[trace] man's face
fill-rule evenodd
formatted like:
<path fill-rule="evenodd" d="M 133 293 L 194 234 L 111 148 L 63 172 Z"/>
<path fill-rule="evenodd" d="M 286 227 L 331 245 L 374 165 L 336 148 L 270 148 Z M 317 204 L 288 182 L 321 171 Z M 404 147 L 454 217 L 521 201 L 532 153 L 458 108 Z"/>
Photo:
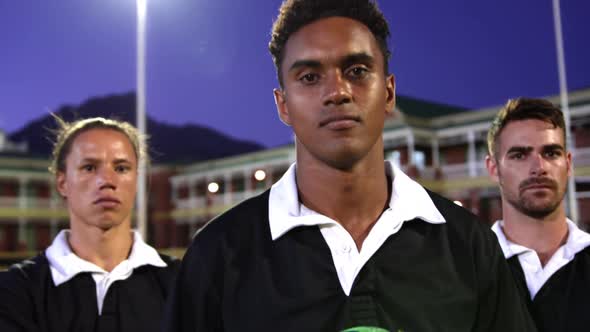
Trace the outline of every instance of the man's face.
<path fill-rule="evenodd" d="M 500 135 L 495 159 L 489 157 L 486 161 L 489 172 L 493 179 L 498 182 L 502 193 L 504 204 L 509 204 L 523 214 L 538 219 L 542 219 L 561 207 L 566 188 L 571 165 L 571 154 L 565 151 L 565 146 L 562 129 L 556 128 L 550 123 L 539 120 L 522 120 L 511 122 L 505 126 Z"/>
<path fill-rule="evenodd" d="M 131 213 L 136 193 L 137 173 L 137 161 L 134 149 L 126 135 L 114 129 L 91 129 L 80 134 L 72 142 L 71 149 L 65 160 L 66 171 L 57 173 L 57 188 L 61 195 L 66 198 L 71 224 L 81 227 L 94 227 L 106 230 L 124 223 L 130 224 Z"/>
<path fill-rule="evenodd" d="M 340 169 L 347 169 L 363 158 L 371 151 L 382 154 L 382 132 L 386 115 L 393 111 L 395 100 L 393 75 L 386 78 L 382 54 L 375 38 L 366 26 L 352 19 L 340 17 L 330 17 L 310 23 L 291 35 L 286 44 L 282 63 L 283 91 L 275 90 L 275 99 L 281 120 L 292 127 L 297 137 L 297 149 L 298 157 L 302 155 Z"/>

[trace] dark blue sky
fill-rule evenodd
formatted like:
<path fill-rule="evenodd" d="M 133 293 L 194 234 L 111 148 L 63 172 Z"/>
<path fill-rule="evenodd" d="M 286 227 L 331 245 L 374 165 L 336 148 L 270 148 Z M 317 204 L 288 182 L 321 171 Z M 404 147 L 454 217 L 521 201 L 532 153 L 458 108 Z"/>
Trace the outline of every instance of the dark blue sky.
<path fill-rule="evenodd" d="M 171 123 L 193 122 L 209 126 L 238 138 L 253 140 L 268 146 L 276 146 L 290 141 L 292 132 L 277 119 L 271 90 L 277 85 L 273 66 L 267 48 L 272 22 L 281 0 L 148 0 L 148 60 L 147 111 L 153 117 Z M 390 69 L 397 77 L 397 93 L 434 101 L 475 108 L 502 104 L 507 98 L 519 96 L 546 96 L 558 93 L 557 71 L 551 0 L 498 0 L 494 1 L 426 0 L 379 0 L 380 5 L 390 22 L 392 33 L 390 44 L 393 53 Z M 127 92 L 135 89 L 135 0 L 85 0 L 31 1 L 0 0 L 0 129 L 10 132 L 64 104 L 77 104 L 92 96 Z M 590 0 L 566 0 L 561 3 L 569 90 L 590 87 Z"/>

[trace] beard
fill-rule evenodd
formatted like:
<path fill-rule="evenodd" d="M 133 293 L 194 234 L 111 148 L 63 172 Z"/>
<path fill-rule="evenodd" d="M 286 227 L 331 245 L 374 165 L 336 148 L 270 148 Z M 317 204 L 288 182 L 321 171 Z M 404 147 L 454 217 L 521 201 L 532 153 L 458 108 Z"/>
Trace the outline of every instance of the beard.
<path fill-rule="evenodd" d="M 517 195 L 506 193 L 505 197 L 507 202 L 520 212 L 525 215 L 535 219 L 543 219 L 558 209 L 565 195 L 565 189 L 560 190 L 558 183 L 555 180 L 547 178 L 539 178 L 535 177 L 524 180 L 519 185 Z M 545 192 L 535 193 L 530 193 L 529 190 L 531 186 L 543 186 L 550 190 L 549 195 Z"/>

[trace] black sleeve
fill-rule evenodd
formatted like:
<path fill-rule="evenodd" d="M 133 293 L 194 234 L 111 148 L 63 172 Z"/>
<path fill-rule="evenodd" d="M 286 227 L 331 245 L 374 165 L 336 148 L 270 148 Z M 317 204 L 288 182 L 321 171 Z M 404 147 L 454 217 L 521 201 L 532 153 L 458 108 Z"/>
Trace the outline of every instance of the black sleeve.
<path fill-rule="evenodd" d="M 201 237 L 197 236 L 185 255 L 181 264 L 179 272 L 170 293 L 165 310 L 162 331 L 179 332 L 185 331 L 196 332 L 209 332 L 222 331 L 223 327 L 221 315 L 221 293 L 222 273 L 217 273 L 220 269 L 221 262 L 217 261 L 216 257 L 222 256 L 213 254 L 217 250 L 208 245 L 202 245 L 199 241 Z"/>
<path fill-rule="evenodd" d="M 476 271 L 479 281 L 479 307 L 474 331 L 537 331 L 526 306 L 519 293 L 513 278 L 497 240 L 492 231 L 486 228 L 481 230 L 475 239 L 476 243 L 475 261 Z"/>
<path fill-rule="evenodd" d="M 156 270 L 156 276 L 165 300 L 168 298 L 175 280 L 180 268 L 181 261 L 174 257 L 166 255 L 160 254 L 161 259 L 168 265 L 164 268 Z"/>
<path fill-rule="evenodd" d="M 12 267 L 7 271 L 0 272 L 0 331 L 5 332 L 36 332 L 41 330 L 37 325 L 36 319 L 34 319 L 34 302 L 31 287 L 32 281 L 24 266 L 26 263 L 16 265 Z"/>

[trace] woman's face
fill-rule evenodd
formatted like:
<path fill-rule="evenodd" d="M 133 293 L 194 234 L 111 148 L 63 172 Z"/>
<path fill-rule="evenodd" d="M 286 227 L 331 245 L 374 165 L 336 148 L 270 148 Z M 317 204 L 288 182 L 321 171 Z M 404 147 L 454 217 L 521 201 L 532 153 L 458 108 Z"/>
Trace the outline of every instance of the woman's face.
<path fill-rule="evenodd" d="M 138 162 L 133 146 L 126 135 L 114 129 L 102 128 L 94 128 L 80 133 L 72 142 L 69 154 L 65 157 L 65 172 L 57 172 L 57 189 L 66 200 L 71 224 L 83 227 L 95 227 L 105 230 L 125 224 L 130 227 L 131 214 L 134 203 L 136 192 Z"/>

